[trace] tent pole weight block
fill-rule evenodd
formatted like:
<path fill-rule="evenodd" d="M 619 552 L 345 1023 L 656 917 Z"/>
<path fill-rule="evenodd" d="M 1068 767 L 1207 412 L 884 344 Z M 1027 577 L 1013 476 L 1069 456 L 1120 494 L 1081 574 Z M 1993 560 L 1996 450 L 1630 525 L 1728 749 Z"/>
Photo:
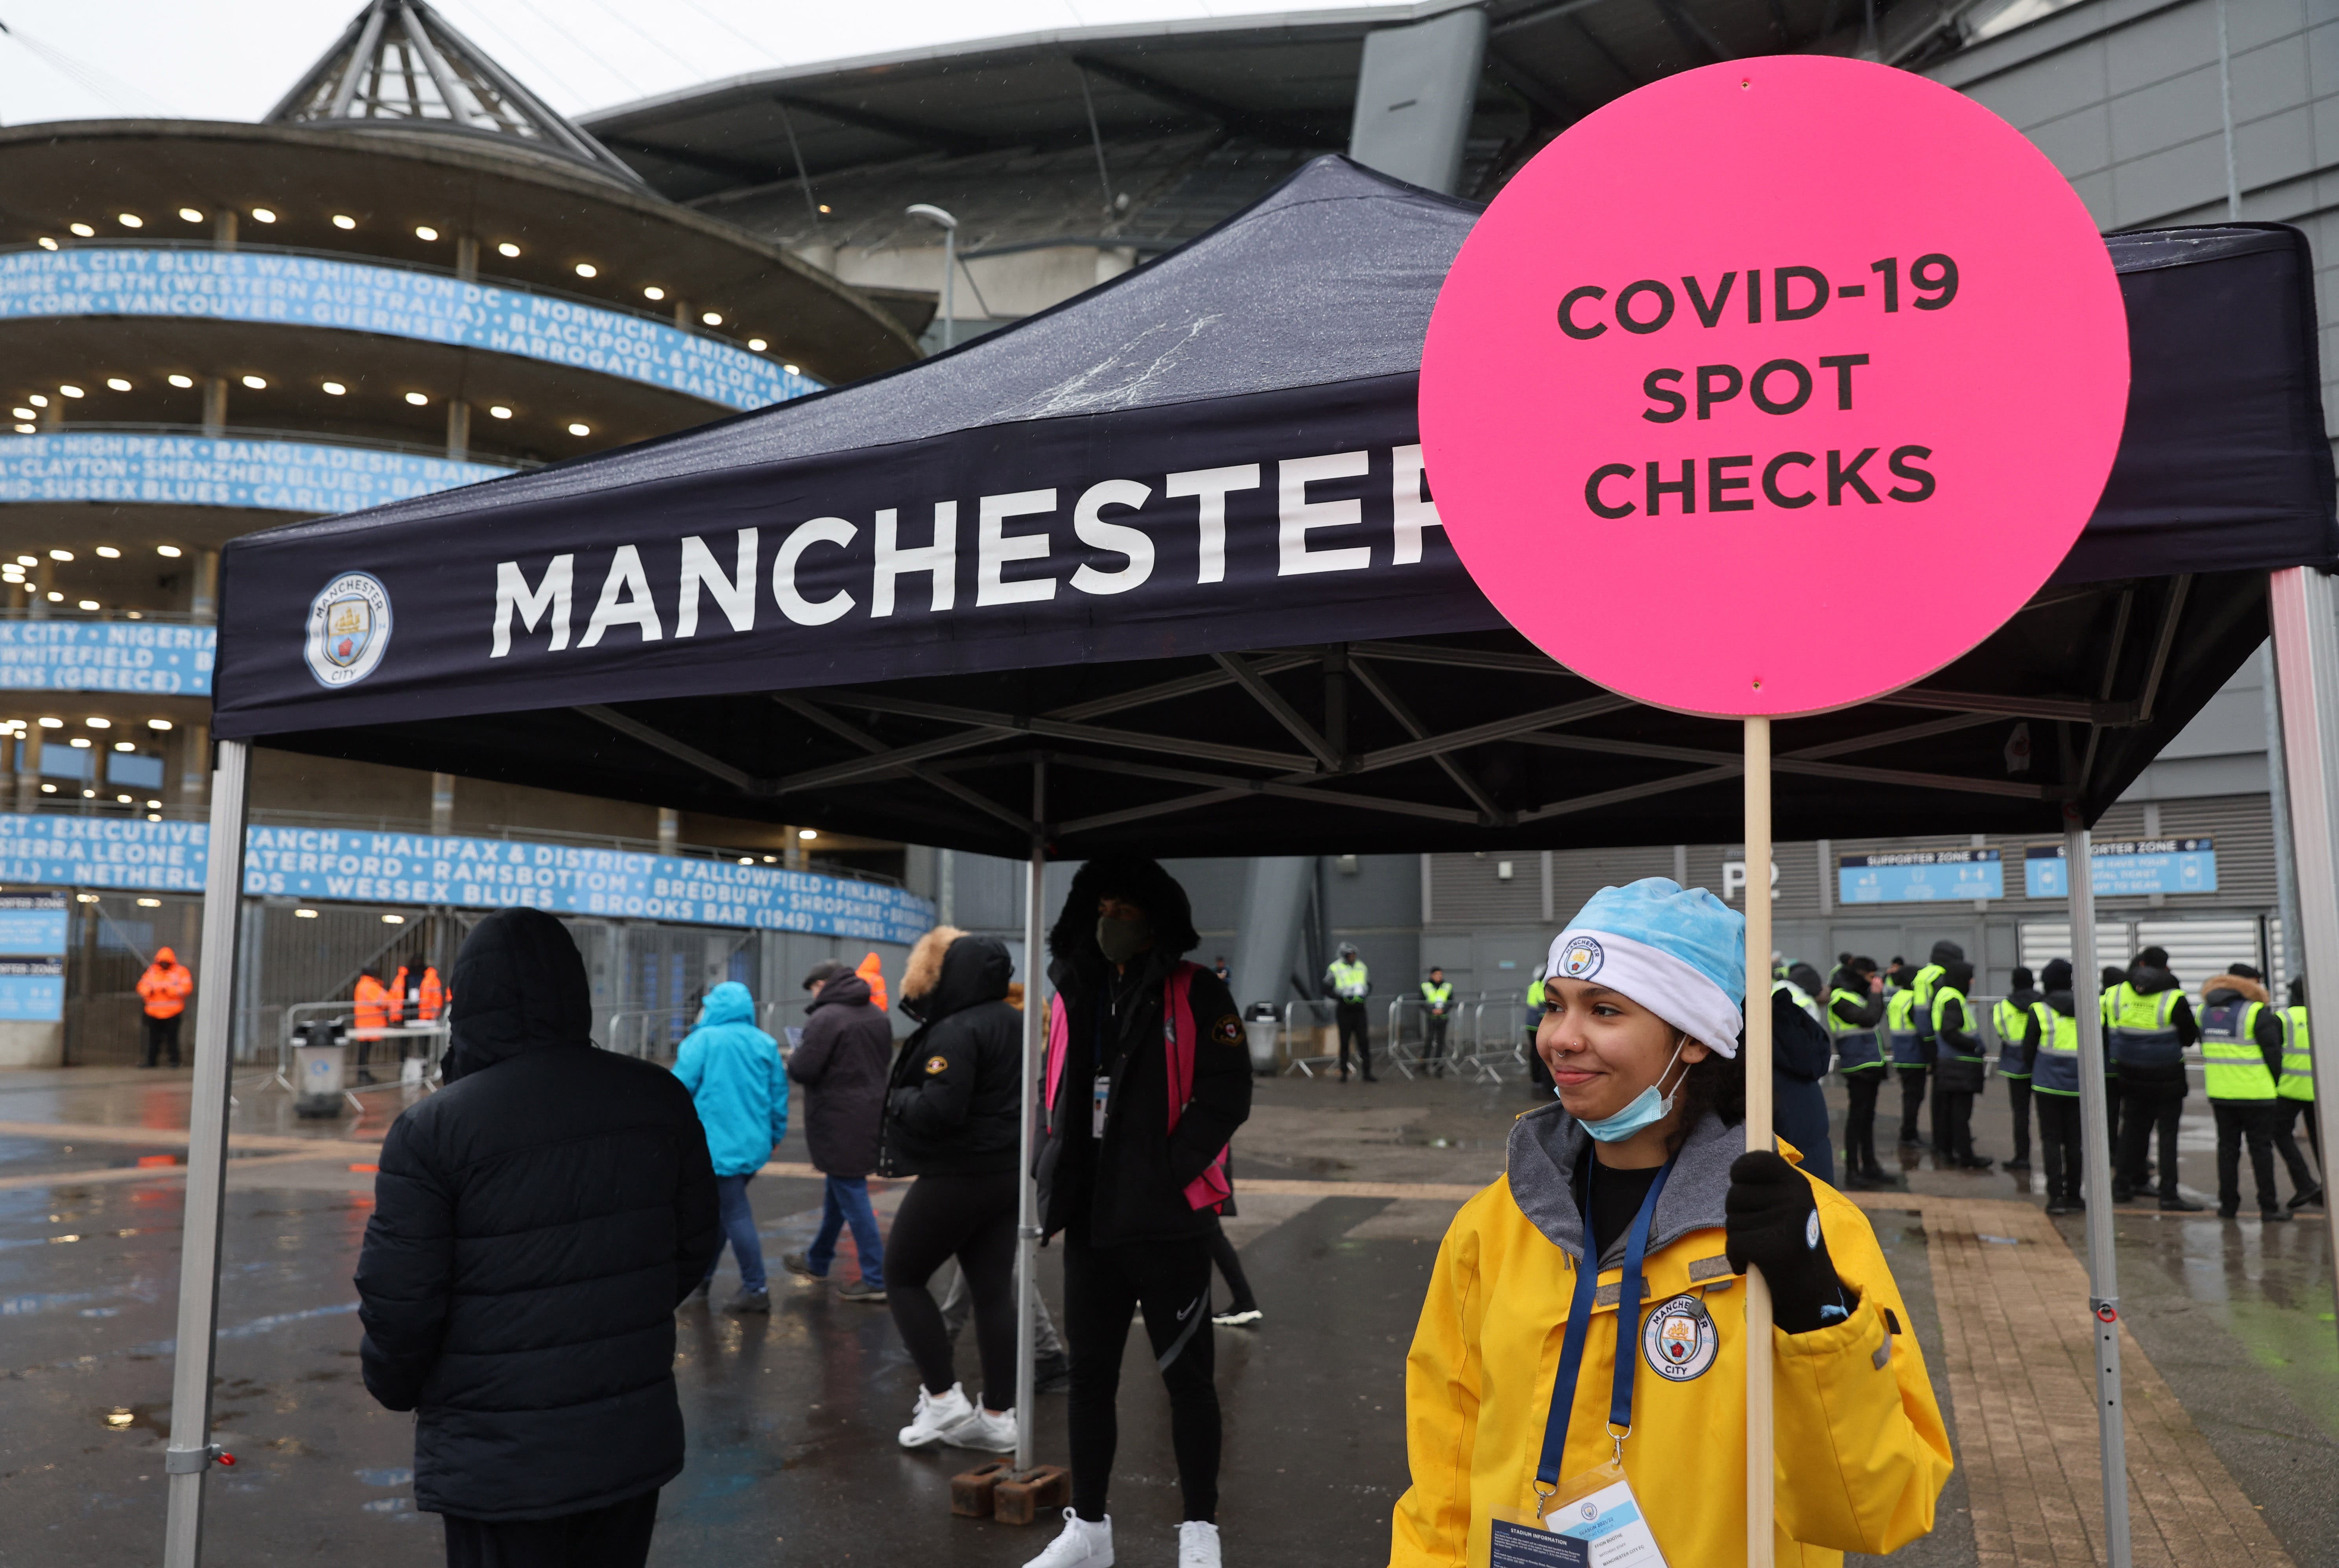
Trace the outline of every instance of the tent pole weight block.
<path fill-rule="evenodd" d="M 215 1454 L 210 1433 L 232 1055 L 236 943 L 239 928 L 249 750 L 244 742 L 218 742 L 212 784 L 198 986 L 192 1090 L 170 1432 L 164 1568 L 196 1568 L 201 1559 L 205 1463 L 182 1464 L 174 1456 Z"/>
<path fill-rule="evenodd" d="M 996 1461 L 954 1475 L 951 1481 L 951 1513 L 957 1517 L 989 1518 L 993 1514 L 994 1490 L 1001 1481 L 1012 1473 L 1008 1461 Z"/>
<path fill-rule="evenodd" d="M 1041 1465 L 1018 1470 L 993 1486 L 992 1514 L 998 1523 L 1027 1525 L 1043 1514 L 1068 1505 L 1071 1494 L 1070 1471 L 1058 1465 Z"/>

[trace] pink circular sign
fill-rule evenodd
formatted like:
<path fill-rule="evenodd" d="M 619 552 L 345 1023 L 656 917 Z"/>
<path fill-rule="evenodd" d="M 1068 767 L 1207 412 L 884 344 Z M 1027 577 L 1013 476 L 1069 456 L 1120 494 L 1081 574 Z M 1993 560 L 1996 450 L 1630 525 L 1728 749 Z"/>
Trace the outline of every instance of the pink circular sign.
<path fill-rule="evenodd" d="M 1860 61 L 1781 55 L 1693 70 L 1636 91 L 1572 126 L 1511 181 L 1474 230 L 1449 272 L 1427 331 L 1419 394 L 1426 462 L 1447 534 L 1480 587 L 1512 624 L 1558 661 L 1602 685 L 1665 709 L 1719 715 L 1801 715 L 1853 704 L 1910 683 L 1958 658 L 2009 617 L 2060 563 L 2095 507 L 2119 441 L 2128 384 L 2126 311 L 2106 249 L 2083 204 L 2048 160 L 2012 127 L 1971 100 L 1919 76 Z"/>

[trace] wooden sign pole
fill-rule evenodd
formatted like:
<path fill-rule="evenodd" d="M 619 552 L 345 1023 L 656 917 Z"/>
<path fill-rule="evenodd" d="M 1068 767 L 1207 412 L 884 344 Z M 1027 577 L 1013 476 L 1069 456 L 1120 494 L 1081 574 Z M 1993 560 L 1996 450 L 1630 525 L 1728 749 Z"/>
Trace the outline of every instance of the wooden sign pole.
<path fill-rule="evenodd" d="M 1751 1153 L 1773 1148 L 1772 977 L 1772 921 L 1770 873 L 1772 859 L 1771 720 L 1757 715 L 1744 720 L 1744 789 L 1746 893 L 1745 1147 Z M 1772 1568 L 1774 1510 L 1772 1307 L 1770 1288 L 1759 1271 L 1750 1268 L 1745 1284 L 1747 1395 L 1747 1563 L 1750 1568 Z"/>

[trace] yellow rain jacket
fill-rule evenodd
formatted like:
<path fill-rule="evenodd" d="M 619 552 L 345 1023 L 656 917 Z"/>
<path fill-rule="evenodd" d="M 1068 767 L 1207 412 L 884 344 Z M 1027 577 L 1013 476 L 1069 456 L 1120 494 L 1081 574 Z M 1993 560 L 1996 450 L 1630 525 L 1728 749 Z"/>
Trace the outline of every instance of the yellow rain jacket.
<path fill-rule="evenodd" d="M 1487 1563 L 1489 1504 L 1534 1512 L 1537 1470 L 1584 1230 L 1569 1180 L 1589 1137 L 1555 1104 L 1520 1118 L 1510 1134 L 1507 1175 L 1464 1206 L 1445 1238 L 1407 1362 L 1407 1436 L 1412 1483 L 1393 1516 L 1392 1568 L 1475 1568 Z M 1799 1336 L 1774 1329 L 1777 1563 L 1834 1567 L 1846 1551 L 1883 1554 L 1928 1532 L 1953 1457 L 1905 1307 L 1864 1214 L 1829 1186 L 1812 1181 L 1819 1217 L 1839 1277 L 1860 1298 L 1850 1318 Z M 1728 1167 L 1743 1149 L 1742 1132 L 1709 1114 L 1686 1139 L 1655 1210 L 1644 1267 L 1643 1330 L 1626 1338 L 1640 1357 L 1623 1467 L 1671 1568 L 1704 1568 L 1745 1562 L 1745 1352 L 1742 1285 L 1723 1257 Z M 1611 1456 L 1606 1424 L 1616 1347 L 1614 1317 L 1625 1237 L 1604 1240 L 1601 1292 L 1584 1350 L 1562 1474 L 1569 1477 Z M 1701 1371 L 1702 1352 L 1661 1376 L 1646 1346 L 1656 1306 L 1680 1297 L 1701 1300 L 1719 1341 Z"/>

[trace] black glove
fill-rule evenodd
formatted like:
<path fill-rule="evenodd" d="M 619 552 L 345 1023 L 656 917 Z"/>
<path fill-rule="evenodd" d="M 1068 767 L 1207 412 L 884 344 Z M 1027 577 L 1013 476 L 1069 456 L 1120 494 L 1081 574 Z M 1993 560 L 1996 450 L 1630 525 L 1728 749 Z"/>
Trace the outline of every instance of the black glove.
<path fill-rule="evenodd" d="M 1789 1333 L 1804 1333 L 1843 1319 L 1850 1312 L 1848 1295 L 1837 1277 L 1821 1228 L 1810 1182 L 1793 1165 L 1773 1151 L 1744 1153 L 1732 1164 L 1726 1202 L 1726 1255 L 1732 1268 L 1743 1274 L 1750 1264 L 1761 1270 L 1772 1292 L 1775 1323 Z"/>

